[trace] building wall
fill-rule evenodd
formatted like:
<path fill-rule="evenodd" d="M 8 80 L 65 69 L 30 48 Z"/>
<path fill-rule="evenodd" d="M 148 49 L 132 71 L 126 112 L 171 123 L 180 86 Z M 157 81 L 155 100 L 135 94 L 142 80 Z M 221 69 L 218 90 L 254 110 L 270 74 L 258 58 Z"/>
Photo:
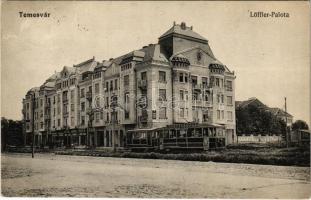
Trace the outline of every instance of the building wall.
<path fill-rule="evenodd" d="M 61 132 L 65 129 L 77 129 L 86 130 L 91 120 L 95 139 L 91 139 L 95 145 L 112 146 L 112 142 L 122 147 L 124 134 L 128 129 L 163 127 L 177 123 L 187 123 L 191 122 L 200 123 L 220 124 L 225 126 L 228 144 L 236 140 L 235 121 L 235 94 L 234 73 L 227 70 L 223 73 L 215 73 L 210 71 L 209 67 L 215 60 L 207 42 L 194 41 L 181 37 L 174 37 L 155 45 L 151 45 L 133 53 L 109 61 L 109 65 L 104 67 L 100 77 L 95 77 L 96 69 L 89 66 L 103 64 L 92 60 L 77 65 L 72 69 L 65 67 L 54 81 L 55 85 L 54 91 L 49 93 L 45 91 L 40 95 L 36 91 L 39 103 L 35 110 L 35 131 L 40 132 L 46 131 L 47 127 L 43 126 L 45 117 L 46 97 L 51 99 L 51 105 L 50 119 L 52 132 Z M 169 61 L 171 55 L 175 56 L 180 54 L 190 61 L 190 66 L 184 67 L 176 67 Z M 25 109 L 25 118 L 28 112 L 30 122 L 33 117 L 31 113 L 31 100 L 26 97 L 23 102 L 26 106 L 29 102 L 29 109 Z M 111 99 L 114 95 L 118 98 L 118 105 L 114 113 L 112 111 Z M 186 73 L 187 81 L 180 82 L 180 73 Z M 232 81 L 230 91 L 226 85 L 227 80 Z M 216 85 L 215 81 L 211 84 L 212 80 L 222 80 L 222 84 Z M 113 113 L 116 117 L 115 125 L 111 122 Z M 147 97 L 146 104 L 142 106 L 143 96 Z M 192 84 L 192 77 L 196 77 L 198 83 Z M 165 80 L 161 81 L 160 74 L 165 73 Z M 193 99 L 193 95 L 196 90 L 198 94 L 197 99 Z M 160 97 L 165 90 L 165 99 L 160 99 Z M 146 73 L 146 79 L 142 80 L 142 73 Z M 76 83 L 71 83 L 71 79 L 76 79 Z M 30 132 L 31 126 L 25 131 Z M 128 57 L 129 61 L 122 61 Z M 87 99 L 89 93 L 92 98 Z M 128 75 L 128 81 L 124 80 Z M 202 82 L 206 81 L 205 87 Z M 84 77 L 88 74 L 88 78 Z"/>

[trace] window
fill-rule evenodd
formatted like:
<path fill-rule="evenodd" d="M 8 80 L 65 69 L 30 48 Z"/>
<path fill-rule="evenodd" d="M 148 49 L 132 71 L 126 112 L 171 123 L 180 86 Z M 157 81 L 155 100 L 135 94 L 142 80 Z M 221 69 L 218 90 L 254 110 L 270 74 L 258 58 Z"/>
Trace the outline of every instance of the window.
<path fill-rule="evenodd" d="M 180 100 L 184 100 L 184 91 L 182 90 L 180 90 Z"/>
<path fill-rule="evenodd" d="M 221 103 L 224 103 L 224 95 L 221 95 Z"/>
<path fill-rule="evenodd" d="M 125 75 L 124 78 L 124 87 L 128 86 L 129 84 L 129 75 Z"/>
<path fill-rule="evenodd" d="M 124 114 L 125 114 L 125 117 L 124 115 L 125 119 L 129 119 L 129 111 L 126 110 Z"/>
<path fill-rule="evenodd" d="M 74 96 L 75 92 L 74 90 L 71 90 L 71 101 L 73 101 L 74 100 Z"/>
<path fill-rule="evenodd" d="M 220 110 L 217 110 L 217 119 L 220 119 Z"/>
<path fill-rule="evenodd" d="M 61 111 L 61 107 L 59 105 L 57 108 L 57 114 L 59 115 Z"/>
<path fill-rule="evenodd" d="M 206 86 L 207 88 L 208 82 L 206 77 L 202 77 L 202 84 L 205 88 Z"/>
<path fill-rule="evenodd" d="M 99 122 L 100 117 L 100 113 L 98 112 L 96 112 L 95 117 L 95 122 Z"/>
<path fill-rule="evenodd" d="M 57 101 L 59 104 L 60 100 L 60 94 L 58 94 L 57 97 Z"/>
<path fill-rule="evenodd" d="M 109 113 L 107 111 L 106 117 L 106 121 L 109 121 Z"/>
<path fill-rule="evenodd" d="M 183 73 L 179 73 L 179 82 L 184 82 L 183 77 L 184 79 L 184 77 Z"/>
<path fill-rule="evenodd" d="M 156 110 L 152 110 L 152 119 L 156 119 Z"/>
<path fill-rule="evenodd" d="M 95 86 L 95 94 L 98 94 L 99 92 L 99 83 L 96 83 Z"/>
<path fill-rule="evenodd" d="M 74 117 L 71 117 L 71 126 L 75 126 Z"/>
<path fill-rule="evenodd" d="M 228 91 L 232 91 L 232 81 L 227 80 L 226 83 L 226 88 Z"/>
<path fill-rule="evenodd" d="M 192 98 L 192 100 L 200 100 L 199 97 L 199 93 L 195 92 L 194 91 Z"/>
<path fill-rule="evenodd" d="M 233 120 L 233 116 L 232 111 L 227 111 L 227 116 L 228 120 L 232 121 Z"/>
<path fill-rule="evenodd" d="M 147 80 L 147 72 L 142 72 L 141 75 L 141 80 Z"/>
<path fill-rule="evenodd" d="M 166 119 L 167 118 L 166 113 L 166 107 L 161 107 L 159 111 L 159 118 L 162 119 Z"/>
<path fill-rule="evenodd" d="M 197 81 L 197 76 L 191 76 L 191 80 L 193 85 L 197 85 L 198 84 Z"/>
<path fill-rule="evenodd" d="M 129 102 L 129 93 L 127 93 L 129 92 L 125 93 L 124 100 L 125 104 L 128 104 Z"/>
<path fill-rule="evenodd" d="M 186 117 L 188 117 L 188 108 L 186 108 Z"/>
<path fill-rule="evenodd" d="M 224 111 L 222 109 L 221 114 L 221 119 L 224 119 Z"/>
<path fill-rule="evenodd" d="M 217 94 L 217 103 L 220 103 L 220 96 L 221 95 Z"/>
<path fill-rule="evenodd" d="M 109 97 L 106 97 L 106 107 L 110 106 L 109 105 Z"/>
<path fill-rule="evenodd" d="M 159 89 L 159 100 L 162 101 L 166 101 L 166 89 Z"/>
<path fill-rule="evenodd" d="M 85 111 L 85 102 L 82 102 L 81 105 L 81 111 Z"/>
<path fill-rule="evenodd" d="M 105 91 L 108 91 L 109 87 L 109 82 L 107 80 L 106 84 L 106 88 Z"/>
<path fill-rule="evenodd" d="M 184 91 L 184 93 L 186 101 L 188 101 L 188 91 Z"/>
<path fill-rule="evenodd" d="M 85 97 L 85 89 L 83 88 L 82 87 L 80 95 L 82 99 L 83 98 Z"/>
<path fill-rule="evenodd" d="M 71 104 L 71 112 L 74 112 L 74 104 Z"/>
<path fill-rule="evenodd" d="M 164 71 L 159 71 L 159 82 L 166 82 L 166 72 Z"/>
<path fill-rule="evenodd" d="M 115 79 L 115 85 L 114 90 L 118 90 L 118 79 Z"/>
<path fill-rule="evenodd" d="M 184 74 L 184 78 L 186 83 L 188 82 L 188 74 Z"/>
<path fill-rule="evenodd" d="M 81 125 L 85 125 L 85 116 L 81 116 Z"/>
<path fill-rule="evenodd" d="M 220 79 L 220 87 L 223 87 L 223 79 Z"/>
<path fill-rule="evenodd" d="M 110 84 L 110 91 L 114 90 L 113 89 L 113 81 L 111 79 Z"/>
<path fill-rule="evenodd" d="M 218 86 L 220 86 L 219 82 L 219 78 L 216 78 L 216 86 L 220 87 Z"/>
<path fill-rule="evenodd" d="M 184 117 L 184 108 L 180 108 L 180 117 Z"/>
<path fill-rule="evenodd" d="M 40 104 L 41 108 L 43 105 L 43 101 L 44 100 L 40 99 Z"/>
<path fill-rule="evenodd" d="M 208 94 L 205 94 L 204 97 L 204 101 L 208 101 Z"/>
<path fill-rule="evenodd" d="M 227 105 L 233 105 L 232 96 L 227 96 Z"/>
<path fill-rule="evenodd" d="M 58 127 L 60 127 L 60 119 L 58 119 L 57 124 Z"/>

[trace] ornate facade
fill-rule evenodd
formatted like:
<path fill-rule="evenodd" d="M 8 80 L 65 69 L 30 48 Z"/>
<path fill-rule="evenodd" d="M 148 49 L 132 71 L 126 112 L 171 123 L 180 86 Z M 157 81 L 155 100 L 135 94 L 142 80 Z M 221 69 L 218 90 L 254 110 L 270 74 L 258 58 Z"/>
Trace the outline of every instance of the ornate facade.
<path fill-rule="evenodd" d="M 222 146 L 236 141 L 235 114 L 235 74 L 228 67 L 217 60 L 210 47 L 207 39 L 194 32 L 192 27 L 187 27 L 185 23 L 175 24 L 160 37 L 158 44 L 151 44 L 122 56 L 98 62 L 93 58 L 72 67 L 64 67 L 62 71 L 54 74 L 40 87 L 29 90 L 23 100 L 23 111 L 27 140 L 29 144 L 33 133 L 37 145 L 50 146 L 85 146 L 109 148 L 159 147 L 172 146 L 170 140 L 177 139 L 173 146 L 183 148 L 191 147 L 208 149 L 213 146 Z"/>

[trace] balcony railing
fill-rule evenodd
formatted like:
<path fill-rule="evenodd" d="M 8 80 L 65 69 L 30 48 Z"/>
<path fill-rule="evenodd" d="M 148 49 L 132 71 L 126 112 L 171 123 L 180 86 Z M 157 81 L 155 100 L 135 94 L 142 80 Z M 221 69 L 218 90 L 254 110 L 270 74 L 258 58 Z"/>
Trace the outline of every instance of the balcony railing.
<path fill-rule="evenodd" d="M 46 102 L 45 105 L 46 108 L 50 108 L 51 104 L 50 106 L 50 102 Z"/>
<path fill-rule="evenodd" d="M 64 104 L 68 103 L 68 98 L 64 98 L 63 101 Z"/>
<path fill-rule="evenodd" d="M 208 89 L 212 88 L 212 85 L 210 84 L 192 84 L 192 88 L 195 90 Z"/>
<path fill-rule="evenodd" d="M 69 112 L 68 111 L 64 111 L 63 114 L 64 117 L 69 115 Z"/>

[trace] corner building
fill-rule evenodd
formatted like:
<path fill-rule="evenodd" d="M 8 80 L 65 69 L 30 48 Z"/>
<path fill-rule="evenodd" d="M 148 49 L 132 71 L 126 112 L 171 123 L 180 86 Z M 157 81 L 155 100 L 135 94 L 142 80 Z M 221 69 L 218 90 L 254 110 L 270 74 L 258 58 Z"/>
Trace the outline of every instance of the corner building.
<path fill-rule="evenodd" d="M 74 147 L 84 146 L 108 149 L 180 149 L 201 149 L 205 150 L 222 147 L 228 144 L 236 142 L 235 105 L 235 77 L 234 72 L 230 70 L 215 57 L 206 39 L 195 32 L 184 23 L 174 24 L 169 30 L 159 37 L 159 44 L 150 44 L 139 49 L 122 56 L 98 62 L 93 58 L 72 67 L 64 67 L 62 71 L 53 75 L 39 88 L 34 88 L 29 91 L 23 101 L 24 106 L 23 110 L 26 134 L 28 138 L 34 133 L 36 145 L 58 147 Z M 40 118 L 33 117 L 33 112 L 39 112 Z M 40 97 L 47 104 L 40 104 Z M 43 111 L 42 120 L 40 113 L 41 106 Z M 44 95 L 40 95 L 40 90 L 45 91 Z M 35 106 L 39 100 L 39 107 Z"/>

